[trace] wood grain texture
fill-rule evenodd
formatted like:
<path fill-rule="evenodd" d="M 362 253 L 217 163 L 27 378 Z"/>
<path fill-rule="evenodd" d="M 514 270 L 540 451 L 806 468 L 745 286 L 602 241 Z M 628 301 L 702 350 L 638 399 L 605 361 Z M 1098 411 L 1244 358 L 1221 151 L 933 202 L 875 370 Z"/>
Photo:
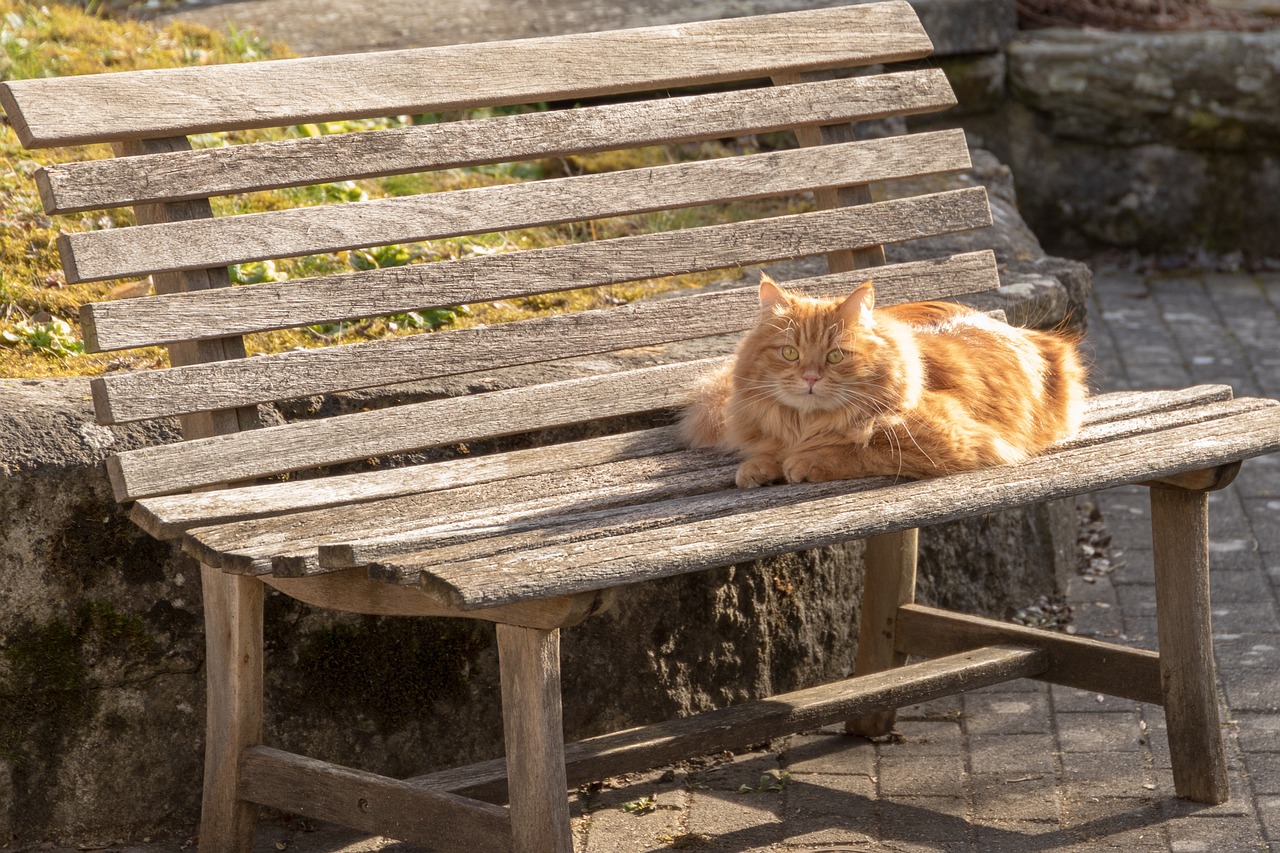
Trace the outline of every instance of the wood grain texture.
<path fill-rule="evenodd" d="M 712 466 L 690 451 L 518 478 L 491 483 L 274 517 L 199 528 L 188 533 L 182 547 L 197 559 L 233 572 L 261 574 L 272 570 L 272 556 L 310 552 L 325 544 L 393 542 L 403 553 L 409 540 L 419 543 L 419 548 L 444 545 L 490 535 L 508 535 L 545 526 L 547 517 L 569 510 L 594 516 L 625 512 L 629 506 L 723 489 L 732 483 L 733 462 L 727 458 Z"/>
<path fill-rule="evenodd" d="M 48 213 L 68 213 L 159 200 L 179 200 L 300 185 L 570 155 L 604 150 L 727 137 L 780 130 L 798 125 L 834 123 L 922 113 L 954 106 L 955 98 L 941 69 L 922 70 L 818 82 L 806 85 L 724 92 L 388 129 L 230 146 L 124 160 L 94 160 L 45 166 L 35 174 Z"/>
<path fill-rule="evenodd" d="M 201 484 L 245 480 L 342 461 L 355 461 L 506 434 L 514 434 L 590 420 L 673 407 L 681 403 L 689 385 L 718 359 L 674 364 L 359 413 L 195 441 L 139 449 L 110 458 L 108 467 L 126 488 L 116 498 L 124 500 L 179 491 Z"/>
<path fill-rule="evenodd" d="M 860 217 L 837 211 L 808 213 L 492 255 L 281 282 L 247 285 L 200 294 L 159 296 L 88 304 L 80 310 L 87 348 L 95 352 L 267 330 L 509 298 L 801 257 L 845 246 Z M 988 250 L 933 260 L 894 265 L 876 273 L 887 299 L 900 289 L 919 298 L 941 298 L 954 289 L 944 286 L 949 278 L 983 278 L 982 290 L 998 287 L 994 257 Z M 848 276 L 844 281 L 853 286 L 861 283 Z"/>
<path fill-rule="evenodd" d="M 497 628 L 504 735 L 514 853 L 575 853 L 568 804 L 561 699 L 559 630 L 540 630 L 499 624 Z"/>
<path fill-rule="evenodd" d="M 231 489 L 147 498 L 134 503 L 131 519 L 156 538 L 173 538 L 194 527 L 393 497 L 529 475 L 568 470 L 682 449 L 675 431 L 661 428 L 556 445 L 554 454 L 540 447 L 429 464 L 308 480 L 268 483 Z M 1152 412 L 1149 429 L 1163 428 L 1178 423 L 1202 422 L 1206 405 L 1231 399 L 1230 387 L 1204 385 L 1175 391 L 1117 392 L 1092 397 L 1088 402 L 1085 434 L 1097 430 L 1100 424 L 1125 420 L 1142 413 Z M 1178 415 L 1155 420 L 1155 414 L 1181 411 Z"/>
<path fill-rule="evenodd" d="M 242 757 L 243 777 L 241 794 L 246 800 L 317 820 L 334 821 L 348 827 L 401 840 L 431 845 L 433 849 L 511 851 L 510 818 L 505 808 L 412 784 L 258 745 L 246 751 Z M 215 840 L 202 832 L 201 849 Z"/>
<path fill-rule="evenodd" d="M 136 137 L 158 137 L 339 119 L 414 114 L 473 107 L 579 99 L 608 94 L 765 77 L 784 71 L 845 67 L 925 57 L 933 47 L 909 4 L 901 0 L 726 20 L 502 42 L 193 68 L 181 68 L 17 81 L 0 84 L 0 102 L 25 147 L 43 147 Z"/>
<path fill-rule="evenodd" d="M 263 725 L 263 584 L 255 578 L 234 576 L 201 565 L 202 597 L 205 623 L 206 717 L 205 747 L 200 834 L 208 843 L 202 846 L 218 853 L 246 853 L 251 849 L 257 810 L 255 806 L 241 797 L 239 763 L 244 750 L 261 742 Z"/>
<path fill-rule="evenodd" d="M 593 465 L 671 452 L 682 448 L 674 428 L 658 428 L 555 445 L 554 453 L 542 446 L 426 464 L 305 480 L 267 483 L 233 489 L 176 494 L 136 501 L 130 518 L 153 537 L 171 539 L 194 527 L 302 511 L 341 506 L 546 473 L 569 471 Z"/>
<path fill-rule="evenodd" d="M 1004 643 L 1043 649 L 1048 663 L 1044 672 L 1033 677 L 1057 684 L 1158 705 L 1162 705 L 1159 654 L 1146 650 L 1128 648 L 1111 643 L 1066 635 L 920 605 L 909 605 L 901 608 L 897 616 L 897 649 L 904 654 L 932 657 L 954 654 L 962 650 Z"/>
<path fill-rule="evenodd" d="M 901 667 L 906 663 L 906 654 L 897 649 L 895 641 L 899 608 L 914 601 L 915 595 L 918 543 L 918 529 L 910 529 L 873 536 L 866 540 L 864 579 L 854 673 L 860 676 Z M 866 737 L 882 736 L 892 731 L 897 709 L 886 709 L 878 713 L 846 720 L 845 732 Z"/>
<path fill-rule="evenodd" d="M 1150 490 L 1154 555 L 1157 629 L 1160 653 L 1160 672 L 1175 787 L 1178 796 L 1207 804 L 1225 803 L 1230 793 L 1217 690 L 1210 605 L 1208 495 L 1202 491 L 1158 487 Z"/>
<path fill-rule="evenodd" d="M 785 195 L 811 189 L 957 171 L 971 166 L 962 130 L 948 130 L 634 169 L 332 205 L 312 206 L 206 220 L 60 234 L 58 246 L 69 283 L 146 275 L 159 271 L 214 268 L 257 260 L 333 252 L 367 246 L 402 243 L 633 214 L 735 200 Z"/>
<path fill-rule="evenodd" d="M 319 608 L 370 615 L 471 618 L 531 628 L 547 629 L 574 626 L 608 609 L 615 598 L 614 591 L 610 590 L 560 598 L 546 599 L 473 613 L 465 613 L 446 607 L 413 586 L 394 586 L 372 579 L 362 569 L 350 569 L 304 578 L 263 578 L 266 584 L 300 601 Z"/>
<path fill-rule="evenodd" d="M 267 355 L 225 363 L 102 376 L 90 382 L 103 422 L 117 423 L 203 410 L 228 408 L 344 390 L 383 386 L 397 383 L 717 335 L 741 330 L 753 323 L 758 309 L 749 289 L 717 294 L 699 294 L 682 299 L 639 302 L 612 308 L 535 318 L 523 321 Z M 860 222 L 893 220 L 897 226 L 877 230 L 882 234 L 960 231 L 990 220 L 984 189 L 960 191 L 858 208 Z M 964 289 L 984 286 L 992 277 L 983 274 L 956 282 Z M 913 213 L 925 218 L 912 221 Z"/>
<path fill-rule="evenodd" d="M 595 737 L 567 745 L 565 752 L 568 784 L 578 785 L 714 752 L 744 748 L 783 735 L 820 728 L 846 718 L 926 701 L 1043 672 L 1046 663 L 1040 650 L 1004 646 L 964 652 L 944 658 L 911 664 L 895 671 L 848 679 L 672 720 Z M 408 780 L 410 784 L 438 790 L 458 791 L 499 801 L 506 795 L 505 764 L 500 760 L 440 772 Z"/>
<path fill-rule="evenodd" d="M 500 556 L 492 560 L 436 565 L 437 555 L 427 552 L 386 561 L 388 568 L 422 571 L 422 584 L 453 606 L 468 609 L 607 587 L 695 571 L 920 526 L 1207 467 L 1280 449 L 1280 408 L 1270 406 L 1264 409 L 1149 435 L 1122 438 L 1105 445 L 1050 453 L 1020 464 L 814 500 L 787 507 L 736 514 L 614 537 L 605 542 L 588 541 Z M 814 485 L 802 484 L 769 487 L 776 498 L 785 499 Z"/>

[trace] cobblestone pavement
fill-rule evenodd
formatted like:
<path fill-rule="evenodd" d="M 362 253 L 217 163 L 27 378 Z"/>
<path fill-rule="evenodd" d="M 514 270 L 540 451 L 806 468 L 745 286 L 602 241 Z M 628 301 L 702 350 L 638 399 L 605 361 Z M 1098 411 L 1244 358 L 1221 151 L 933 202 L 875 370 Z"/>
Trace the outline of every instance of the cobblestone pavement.
<path fill-rule="evenodd" d="M 1280 853 L 1280 456 L 1248 461 L 1234 486 L 1211 495 L 1211 575 L 1215 637 L 1233 796 L 1225 805 L 1209 808 L 1174 798 L 1162 709 L 1032 681 L 1020 681 L 902 710 L 896 738 L 878 744 L 828 730 L 779 739 L 760 752 L 718 757 L 611 782 L 579 793 L 573 802 L 579 853 L 639 853 L 643 851 L 844 851 L 848 853 L 1040 853 L 1081 853 L 1119 849 L 1132 853 Z M 1280 275 L 1182 273 L 1150 277 L 1106 270 L 1097 276 L 1089 339 L 1098 389 L 1181 387 L 1197 383 L 1228 383 L 1238 395 L 1280 396 Z M 1153 570 L 1145 489 L 1132 487 L 1093 496 L 1111 535 L 1111 570 L 1075 578 L 1068 591 L 1076 633 L 1150 647 L 1155 643 Z M 259 828 L 255 853 L 415 853 L 420 847 L 335 829 L 264 822 Z M 133 853 L 176 849 L 173 843 L 132 848 Z"/>

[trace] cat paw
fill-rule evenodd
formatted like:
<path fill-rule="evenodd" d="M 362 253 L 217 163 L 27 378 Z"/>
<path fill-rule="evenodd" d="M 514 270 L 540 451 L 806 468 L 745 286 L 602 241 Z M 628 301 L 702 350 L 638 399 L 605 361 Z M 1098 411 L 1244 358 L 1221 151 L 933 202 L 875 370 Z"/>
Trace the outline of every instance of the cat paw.
<path fill-rule="evenodd" d="M 782 470 L 784 479 L 789 483 L 814 482 L 824 482 L 842 478 L 839 472 L 834 471 L 829 467 L 811 456 L 801 456 L 789 458 L 783 463 Z"/>
<path fill-rule="evenodd" d="M 750 488 L 775 482 L 782 479 L 782 468 L 775 460 L 765 457 L 753 457 L 740 465 L 735 476 L 736 485 L 740 488 Z"/>

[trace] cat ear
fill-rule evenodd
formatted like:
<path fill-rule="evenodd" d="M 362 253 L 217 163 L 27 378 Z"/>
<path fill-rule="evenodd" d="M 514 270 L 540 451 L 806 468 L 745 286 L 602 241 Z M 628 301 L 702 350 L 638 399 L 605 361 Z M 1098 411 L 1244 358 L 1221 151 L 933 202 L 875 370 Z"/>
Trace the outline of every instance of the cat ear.
<path fill-rule="evenodd" d="M 767 313 L 771 312 L 780 305 L 784 305 L 788 300 L 788 294 L 766 273 L 761 273 L 759 289 L 759 301 L 761 309 Z"/>
<path fill-rule="evenodd" d="M 872 325 L 872 314 L 875 298 L 872 280 L 868 280 L 857 288 L 841 302 L 837 309 L 837 315 L 843 322 L 847 329 L 860 325 L 867 327 Z"/>

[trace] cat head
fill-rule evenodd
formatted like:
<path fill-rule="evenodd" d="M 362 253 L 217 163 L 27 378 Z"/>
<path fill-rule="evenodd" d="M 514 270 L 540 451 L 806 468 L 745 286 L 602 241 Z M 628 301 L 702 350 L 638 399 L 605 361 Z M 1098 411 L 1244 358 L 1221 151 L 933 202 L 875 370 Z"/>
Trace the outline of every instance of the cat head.
<path fill-rule="evenodd" d="M 873 284 L 868 280 L 846 296 L 833 299 L 810 298 L 782 288 L 767 275 L 762 275 L 759 291 L 760 316 L 756 326 L 748 333 L 739 352 L 735 374 L 740 388 L 750 396 L 768 400 L 805 412 L 820 412 L 861 406 L 869 400 L 866 384 L 873 381 L 878 370 L 873 355 L 878 338 L 875 333 Z"/>

